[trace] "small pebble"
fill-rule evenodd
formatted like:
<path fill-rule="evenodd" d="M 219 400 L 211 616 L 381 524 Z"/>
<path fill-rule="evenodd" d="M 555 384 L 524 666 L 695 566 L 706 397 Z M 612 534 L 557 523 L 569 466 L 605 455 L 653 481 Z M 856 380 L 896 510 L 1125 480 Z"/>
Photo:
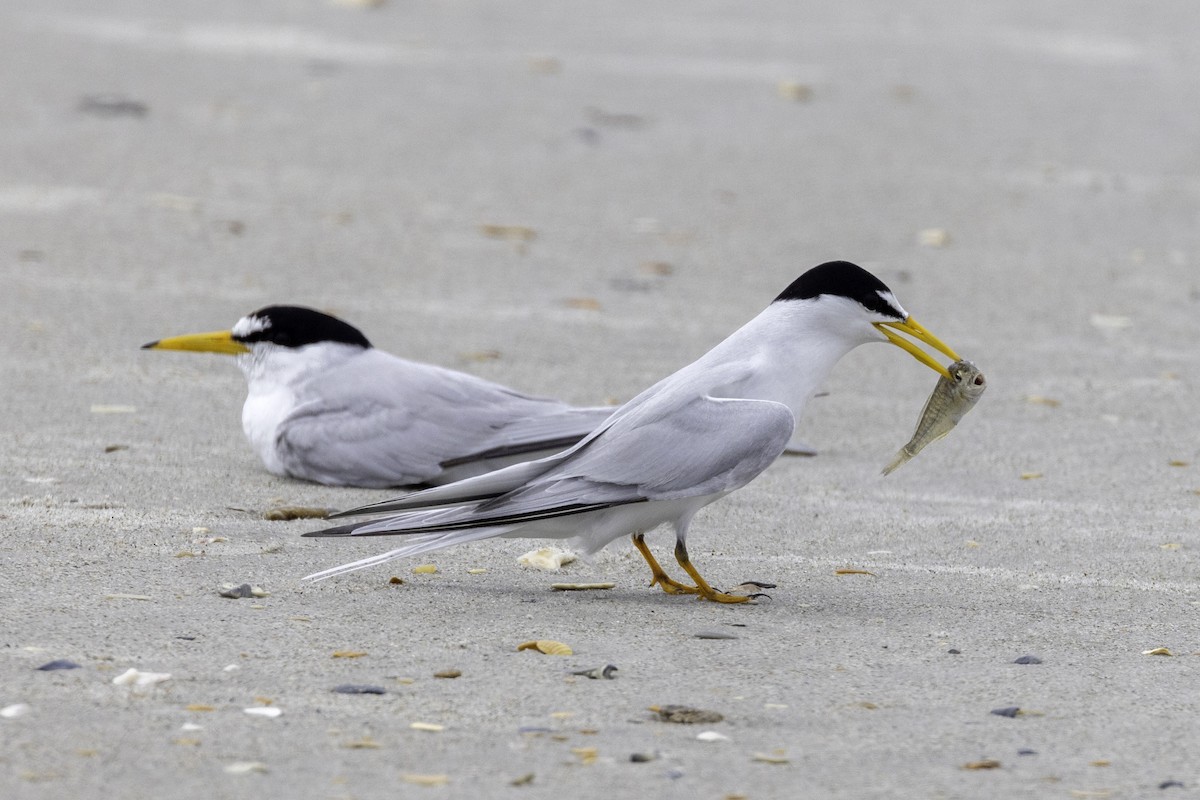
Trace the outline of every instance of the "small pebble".
<path fill-rule="evenodd" d="M 342 684 L 333 688 L 331 692 L 345 694 L 368 694 L 381 695 L 387 693 L 384 687 L 373 685 L 351 684 Z"/>
<path fill-rule="evenodd" d="M 1037 755 L 1037 751 L 1027 748 L 1022 748 L 1017 751 L 1017 755 L 1024 756 Z"/>
<path fill-rule="evenodd" d="M 1043 663 L 1039 657 L 1032 655 L 1024 655 L 1018 658 L 1012 663 L 1026 665 L 1034 664 L 1034 665 Z"/>
<path fill-rule="evenodd" d="M 1015 718 L 1020 712 L 1020 708 L 1016 706 L 1009 707 L 1005 707 L 993 709 L 990 712 L 991 714 L 1010 718 Z"/>
<path fill-rule="evenodd" d="M 654 761 L 658 757 L 656 753 L 634 753 L 630 755 L 630 762 L 635 763 L 648 763 Z"/>
<path fill-rule="evenodd" d="M 58 659 L 39 666 L 36 670 L 43 671 L 69 670 L 81 668 L 79 664 L 65 659 Z"/>

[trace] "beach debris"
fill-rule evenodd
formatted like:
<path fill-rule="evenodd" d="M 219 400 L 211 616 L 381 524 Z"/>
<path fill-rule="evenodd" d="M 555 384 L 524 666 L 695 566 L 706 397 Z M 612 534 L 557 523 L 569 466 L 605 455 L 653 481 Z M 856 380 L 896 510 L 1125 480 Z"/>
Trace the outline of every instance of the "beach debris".
<path fill-rule="evenodd" d="M 194 723 L 190 722 L 186 722 L 180 726 L 180 730 L 186 732 L 193 732 L 203 730 L 204 726 Z"/>
<path fill-rule="evenodd" d="M 576 554 L 568 551 L 553 547 L 546 547 L 530 551 L 518 557 L 518 563 L 532 568 L 548 571 L 556 571 L 566 564 L 574 562 L 577 558 Z"/>
<path fill-rule="evenodd" d="M 225 583 L 220 586 L 219 595 L 222 597 L 234 599 L 248 598 L 252 597 L 259 598 L 267 597 L 270 593 L 258 586 L 247 583 L 239 584 Z"/>
<path fill-rule="evenodd" d="M 1168 466 L 1175 467 L 1185 467 L 1190 466 L 1190 462 L 1185 460 L 1179 459 L 1168 459 Z"/>
<path fill-rule="evenodd" d="M 615 587 L 615 583 L 609 582 L 598 582 L 596 583 L 557 583 L 551 584 L 551 588 L 556 591 L 575 591 L 606 590 L 611 589 Z"/>
<path fill-rule="evenodd" d="M 518 225 L 488 224 L 481 224 L 478 229 L 485 237 L 503 240 L 516 245 L 522 245 L 534 241 L 537 236 L 536 231 L 530 227 Z"/>
<path fill-rule="evenodd" d="M 276 718 L 282 715 L 283 711 L 277 707 L 265 706 L 253 707 L 243 709 L 245 714 L 253 716 L 259 716 L 269 718 Z"/>
<path fill-rule="evenodd" d="M 575 654 L 570 646 L 564 643 L 553 640 L 534 640 L 521 643 L 516 647 L 517 651 L 530 650 L 535 650 L 546 655 L 567 656 Z"/>
<path fill-rule="evenodd" d="M 171 673 L 165 673 L 143 672 L 135 668 L 131 668 L 111 680 L 114 685 L 124 686 L 128 685 L 139 686 L 151 685 L 163 682 L 171 678 Z"/>
<path fill-rule="evenodd" d="M 947 246 L 951 240 L 949 232 L 942 228 L 927 228 L 919 231 L 917 235 L 918 244 L 926 247 L 939 248 Z"/>
<path fill-rule="evenodd" d="M 699 741 L 713 743 L 711 742 L 731 741 L 730 737 L 720 732 L 709 730 L 697 734 L 696 739 Z"/>
<path fill-rule="evenodd" d="M 657 760 L 659 757 L 658 753 L 654 752 L 639 752 L 630 754 L 629 762 L 634 763 L 648 763 Z"/>
<path fill-rule="evenodd" d="M 329 508 L 298 506 L 281 506 L 264 511 L 261 518 L 270 521 L 287 521 L 305 519 L 327 519 L 334 510 Z"/>
<path fill-rule="evenodd" d="M 1061 406 L 1061 401 L 1044 395 L 1031 394 L 1025 397 L 1025 401 L 1031 404 L 1044 405 L 1048 407 L 1055 408 Z"/>
<path fill-rule="evenodd" d="M 441 732 L 445 730 L 445 726 L 440 724 L 423 722 L 417 721 L 410 724 L 410 729 L 419 731 L 430 732 Z"/>
<path fill-rule="evenodd" d="M 790 763 L 790 759 L 785 755 L 783 750 L 777 750 L 770 753 L 765 753 L 757 752 L 752 755 L 752 761 L 772 764 L 786 764 Z"/>
<path fill-rule="evenodd" d="M 579 758 L 581 764 L 586 765 L 594 764 L 598 759 L 598 749 L 594 747 L 573 747 L 570 751 Z"/>
<path fill-rule="evenodd" d="M 690 707 L 685 705 L 669 704 L 660 706 L 658 705 L 652 706 L 647 709 L 657 714 L 661 721 L 684 724 L 709 724 L 723 721 L 724 716 L 718 712 Z"/>
<path fill-rule="evenodd" d="M 470 568 L 466 570 L 467 574 L 472 575 L 477 575 L 486 573 L 488 570 L 485 568 Z"/>
<path fill-rule="evenodd" d="M 416 566 L 411 569 L 412 574 L 435 574 L 439 571 L 435 564 L 424 564 Z"/>
<path fill-rule="evenodd" d="M 1021 709 L 1016 706 L 1014 706 L 992 709 L 989 714 L 1011 718 L 1015 718 L 1021 713 Z"/>
<path fill-rule="evenodd" d="M 1175 655 L 1166 647 L 1159 647 L 1149 650 L 1143 651 L 1142 655 L 1165 656 L 1171 656 Z"/>
<path fill-rule="evenodd" d="M 892 460 L 882 471 L 882 475 L 888 475 L 914 457 L 925 447 L 949 434 L 953 429 L 974 406 L 987 388 L 985 375 L 971 361 L 961 360 L 950 364 L 947 368 L 950 377 L 940 376 L 922 411 L 912 437 L 896 454 Z"/>
<path fill-rule="evenodd" d="M 508 785 L 515 786 L 522 786 L 530 784 L 535 780 L 535 773 L 529 772 L 510 780 Z"/>
<path fill-rule="evenodd" d="M 404 580 L 397 576 L 391 576 L 387 582 L 391 585 L 404 585 Z"/>
<path fill-rule="evenodd" d="M 433 674 L 433 678 L 446 679 L 452 679 L 461 677 L 462 673 L 461 670 L 454 668 L 441 670 Z"/>
<path fill-rule="evenodd" d="M 1043 663 L 1039 657 L 1032 655 L 1023 655 L 1014 660 L 1013 664 L 1026 665 L 1034 665 Z"/>
<path fill-rule="evenodd" d="M 185 710 L 189 712 L 212 712 L 216 711 L 216 707 L 208 704 L 195 703 L 185 706 Z"/>
<path fill-rule="evenodd" d="M 1175 780 L 1168 780 L 1158 784 L 1158 789 L 1177 788 L 1185 788 L 1185 786 L 1182 782 Z"/>
<path fill-rule="evenodd" d="M 366 694 L 381 695 L 386 693 L 386 689 L 382 686 L 363 684 L 341 684 L 334 687 L 331 691 L 335 693 L 344 694 Z"/>
<path fill-rule="evenodd" d="M 107 118 L 124 117 L 142 118 L 149 112 L 149 107 L 144 103 L 116 94 L 85 95 L 77 105 L 80 112 Z"/>
<path fill-rule="evenodd" d="M 146 595 L 122 593 L 110 593 L 104 595 L 102 599 L 111 600 L 127 600 L 150 601 L 154 598 L 150 596 Z"/>
<path fill-rule="evenodd" d="M 967 770 L 987 770 L 1000 768 L 1002 763 L 997 760 L 993 759 L 983 759 L 963 764 L 961 768 Z"/>
<path fill-rule="evenodd" d="M 244 775 L 254 773 L 268 773 L 268 768 L 265 763 L 256 761 L 244 761 L 230 763 L 223 768 L 225 772 L 232 775 Z"/>
<path fill-rule="evenodd" d="M 1044 473 L 1036 471 L 1027 471 L 1019 473 L 1019 478 L 1022 480 L 1034 480 L 1044 477 Z"/>
<path fill-rule="evenodd" d="M 694 638 L 705 640 L 734 640 L 739 638 L 736 634 L 720 631 L 701 631 L 694 634 Z"/>
<path fill-rule="evenodd" d="M 1089 762 L 1089 765 L 1095 767 L 1106 767 L 1111 766 L 1111 760 L 1107 759 L 1100 759 Z"/>
<path fill-rule="evenodd" d="M 811 86 L 805 83 L 793 80 L 782 80 L 777 85 L 777 95 L 782 99 L 797 102 L 807 102 L 812 99 L 813 91 Z"/>
<path fill-rule="evenodd" d="M 400 776 L 403 781 L 411 784 L 429 787 L 433 787 L 446 785 L 449 781 L 448 775 L 443 774 L 428 774 L 402 773 Z"/>
<path fill-rule="evenodd" d="M 332 658 L 354 659 L 363 657 L 369 654 L 365 651 L 338 650 L 332 653 Z"/>
<path fill-rule="evenodd" d="M 128 445 L 120 444 L 111 444 L 104 447 L 103 452 L 107 454 L 131 449 Z"/>
<path fill-rule="evenodd" d="M 835 570 L 835 575 L 863 575 L 874 576 L 876 574 L 867 570 L 852 568 L 841 568 Z"/>
<path fill-rule="evenodd" d="M 52 671 L 78 669 L 82 666 L 72 661 L 64 659 L 58 659 L 46 663 L 36 668 L 39 671 Z"/>
<path fill-rule="evenodd" d="M 1026 756 L 1037 755 L 1037 751 L 1030 748 L 1022 748 L 1017 750 L 1017 756 Z"/>
<path fill-rule="evenodd" d="M 31 706 L 25 703 L 16 703 L 0 708 L 0 718 L 9 719 L 14 719 L 25 715 L 31 711 Z"/>
<path fill-rule="evenodd" d="M 383 746 L 370 736 L 365 736 L 359 739 L 343 742 L 341 746 L 346 749 L 379 749 Z"/>
<path fill-rule="evenodd" d="M 1167 550 L 1179 550 L 1183 548 L 1182 543 L 1174 542 L 1170 542 L 1159 545 L 1160 549 Z"/>
<path fill-rule="evenodd" d="M 572 675 L 583 676 L 592 679 L 614 680 L 616 676 L 615 674 L 618 670 L 617 666 L 611 664 L 607 664 L 601 667 L 575 671 L 571 673 Z"/>

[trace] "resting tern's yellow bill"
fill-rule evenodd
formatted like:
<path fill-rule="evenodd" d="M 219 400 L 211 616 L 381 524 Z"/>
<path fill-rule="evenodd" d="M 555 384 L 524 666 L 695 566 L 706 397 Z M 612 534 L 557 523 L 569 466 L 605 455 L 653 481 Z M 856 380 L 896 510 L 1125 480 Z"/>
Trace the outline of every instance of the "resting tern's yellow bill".
<path fill-rule="evenodd" d="M 559 451 L 577 442 L 612 414 L 614 407 L 576 408 L 556 400 L 530 396 L 470 375 L 400 358 L 374 348 L 358 328 L 314 309 L 294 306 L 268 306 L 244 317 L 230 330 L 166 338 L 143 345 L 144 349 L 197 351 L 235 355 L 248 383 L 248 395 L 242 411 L 243 431 L 270 473 L 331 485 L 376 488 L 445 483 Z"/>
<path fill-rule="evenodd" d="M 842 357 L 861 344 L 891 341 L 940 374 L 947 370 L 929 354 L 899 334 L 908 334 L 957 362 L 958 355 L 909 316 L 886 285 L 861 267 L 842 261 L 819 265 L 797 278 L 763 312 L 697 360 L 633 398 L 579 443 L 563 452 L 492 473 L 346 512 L 342 515 L 400 511 L 405 513 L 313 532 L 305 536 L 351 536 L 410 535 L 403 547 L 308 576 L 319 579 L 464 542 L 493 537 L 574 538 L 583 551 L 593 552 L 628 534 L 651 567 L 653 581 L 670 593 L 691 593 L 720 602 L 743 602 L 748 598 L 715 591 L 701 576 L 688 557 L 685 541 L 691 517 L 702 507 L 747 484 L 784 452 L 806 403 Z M 670 522 L 676 533 L 675 557 L 695 585 L 684 585 L 668 577 L 645 545 L 644 533 Z"/>

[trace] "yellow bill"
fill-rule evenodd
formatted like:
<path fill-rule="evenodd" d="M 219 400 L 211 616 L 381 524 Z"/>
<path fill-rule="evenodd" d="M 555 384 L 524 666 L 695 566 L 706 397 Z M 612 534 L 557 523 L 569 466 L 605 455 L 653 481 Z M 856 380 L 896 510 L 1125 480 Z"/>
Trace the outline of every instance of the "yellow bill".
<path fill-rule="evenodd" d="M 948 379 L 951 377 L 946 367 L 942 365 L 924 350 L 911 341 L 900 336 L 902 332 L 932 347 L 956 363 L 961 358 L 948 346 L 917 322 L 911 316 L 903 322 L 886 322 L 874 323 L 877 329 L 893 344 L 905 350 L 919 361 Z"/>
<path fill-rule="evenodd" d="M 217 353 L 235 355 L 249 353 L 250 349 L 240 342 L 234 339 L 232 331 L 214 331 L 205 333 L 190 334 L 166 338 L 145 344 L 141 349 L 154 349 Z"/>

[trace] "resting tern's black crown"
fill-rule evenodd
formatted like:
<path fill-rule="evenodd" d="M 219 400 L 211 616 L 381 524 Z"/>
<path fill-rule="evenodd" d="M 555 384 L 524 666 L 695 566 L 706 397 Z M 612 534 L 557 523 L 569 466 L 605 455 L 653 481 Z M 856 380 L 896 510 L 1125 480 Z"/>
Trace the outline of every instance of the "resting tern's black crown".
<path fill-rule="evenodd" d="M 788 286 L 774 301 L 782 301 L 814 299 L 821 295 L 835 295 L 845 297 L 859 303 L 869 310 L 880 314 L 898 319 L 904 318 L 893 304 L 891 291 L 885 284 L 865 269 L 846 261 L 831 261 L 819 265 L 805 272 Z"/>
<path fill-rule="evenodd" d="M 247 332 L 235 331 L 234 339 L 248 345 L 258 342 L 269 342 L 283 347 L 298 348 L 307 345 L 325 342 L 338 343 L 370 348 L 370 342 L 358 329 L 347 323 L 329 315 L 307 307 L 278 305 L 265 307 L 247 316 L 253 323 Z"/>

